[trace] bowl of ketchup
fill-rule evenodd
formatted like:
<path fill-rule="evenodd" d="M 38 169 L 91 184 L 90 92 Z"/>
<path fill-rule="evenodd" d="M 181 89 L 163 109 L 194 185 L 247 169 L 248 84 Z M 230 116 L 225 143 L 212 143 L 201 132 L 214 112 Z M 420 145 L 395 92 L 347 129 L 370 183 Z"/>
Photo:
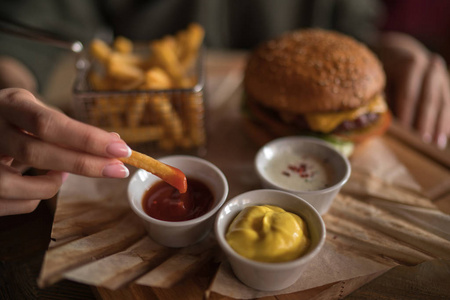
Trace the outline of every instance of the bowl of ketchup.
<path fill-rule="evenodd" d="M 208 235 L 212 228 L 216 214 L 228 197 L 228 185 L 227 180 L 222 171 L 209 161 L 197 157 L 186 155 L 174 155 L 157 159 L 168 165 L 178 168 L 186 175 L 187 183 L 187 189 L 186 193 L 181 193 L 175 188 L 154 175 L 142 169 L 138 169 L 131 178 L 128 187 L 128 197 L 131 208 L 141 219 L 150 237 L 156 242 L 164 246 L 177 248 L 187 246 L 199 242 Z"/>

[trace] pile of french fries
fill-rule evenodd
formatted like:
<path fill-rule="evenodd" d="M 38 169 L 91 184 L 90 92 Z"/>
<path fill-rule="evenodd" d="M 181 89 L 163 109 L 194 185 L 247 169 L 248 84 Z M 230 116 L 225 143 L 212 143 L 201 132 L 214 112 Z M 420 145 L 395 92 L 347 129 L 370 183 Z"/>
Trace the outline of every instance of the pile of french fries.
<path fill-rule="evenodd" d="M 106 130 L 119 133 L 122 138 L 129 143 L 138 143 L 156 141 L 162 150 L 172 150 L 178 147 L 189 148 L 204 145 L 205 141 L 203 92 L 192 90 L 198 81 L 198 75 L 196 71 L 196 64 L 204 37 L 204 29 L 198 24 L 192 23 L 185 29 L 171 35 L 145 43 L 144 49 L 138 49 L 136 43 L 123 36 L 117 37 L 111 45 L 99 39 L 95 39 L 90 43 L 89 52 L 95 64 L 88 74 L 88 82 L 92 90 L 99 91 L 108 91 L 93 99 L 89 111 L 89 122 Z"/>

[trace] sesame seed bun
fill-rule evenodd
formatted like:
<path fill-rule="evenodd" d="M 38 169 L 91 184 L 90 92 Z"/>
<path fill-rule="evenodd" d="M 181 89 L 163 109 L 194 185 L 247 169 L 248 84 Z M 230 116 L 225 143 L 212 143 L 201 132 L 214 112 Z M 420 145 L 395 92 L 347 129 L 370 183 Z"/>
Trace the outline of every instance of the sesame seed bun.
<path fill-rule="evenodd" d="M 377 58 L 366 46 L 352 38 L 336 32 L 318 29 L 308 29 L 290 32 L 260 45 L 252 53 L 249 59 L 244 78 L 244 86 L 248 96 L 266 107 L 288 112 L 301 114 L 315 112 L 325 112 L 347 110 L 353 109 L 366 104 L 374 97 L 383 91 L 385 84 L 385 76 L 381 63 Z"/>
<path fill-rule="evenodd" d="M 381 135 L 388 129 L 392 118 L 384 98 L 385 74 L 381 63 L 372 51 L 365 45 L 348 36 L 332 31 L 317 29 L 307 29 L 290 32 L 261 44 L 250 53 L 244 76 L 244 92 L 243 102 L 244 128 L 251 138 L 259 144 L 281 136 L 304 135 L 312 135 L 341 144 L 350 144 L 361 143 L 375 136 Z"/>

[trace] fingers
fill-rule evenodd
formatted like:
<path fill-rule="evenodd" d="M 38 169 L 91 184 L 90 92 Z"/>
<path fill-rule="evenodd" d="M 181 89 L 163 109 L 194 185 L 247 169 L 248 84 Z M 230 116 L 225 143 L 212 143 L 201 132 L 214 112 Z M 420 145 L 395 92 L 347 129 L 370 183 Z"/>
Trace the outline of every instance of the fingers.
<path fill-rule="evenodd" d="M 417 112 L 417 120 L 416 127 L 425 142 L 435 142 L 439 148 L 445 148 L 447 143 L 447 138 L 450 132 L 450 104 L 450 84 L 444 60 L 438 55 L 433 55 L 430 59 L 430 63 L 425 77 L 423 83 L 419 109 Z"/>
<path fill-rule="evenodd" d="M 5 89 L 0 92 L 0 101 L 3 109 L 0 112 L 0 117 L 20 128 L 38 137 L 45 142 L 62 145 L 66 147 L 100 156 L 111 157 L 125 157 L 130 155 L 131 151 L 121 139 L 114 135 L 95 127 L 79 122 L 68 117 L 62 113 L 45 106 L 34 98 L 32 94 L 20 89 Z M 122 147 L 116 146 L 117 143 L 125 145 Z"/>
<path fill-rule="evenodd" d="M 387 43 L 388 54 L 383 56 L 383 63 L 384 63 L 388 81 L 393 89 L 391 97 L 392 108 L 402 126 L 416 129 L 425 142 L 435 142 L 439 148 L 445 148 L 450 131 L 450 84 L 448 72 L 445 62 L 439 55 L 431 54 L 424 48 L 420 47 L 408 40 L 404 40 L 400 44 L 393 40 Z"/>
<path fill-rule="evenodd" d="M 30 213 L 34 211 L 37 207 L 39 204 L 41 200 L 20 200 L 20 201 L 8 199 L 0 199 L 0 216 L 4 216 L 21 214 Z"/>
<path fill-rule="evenodd" d="M 12 143 L 4 143 L 0 144 L 0 152 L 12 157 L 21 162 L 39 169 L 48 169 L 68 172 L 91 177 L 108 177 L 123 178 L 129 175 L 128 169 L 119 160 L 110 158 L 95 156 L 91 154 L 80 152 L 53 144 L 44 142 L 37 138 L 24 133 L 21 131 L 3 124 L 0 127 L 0 133 L 5 141 L 15 141 Z"/>
<path fill-rule="evenodd" d="M 22 176 L 22 174 L 13 168 L 0 164 L 0 199 L 20 200 L 24 200 L 47 199 L 53 197 L 58 191 L 63 182 L 63 176 L 61 172 L 57 172 L 51 171 L 44 175 L 36 176 Z"/>
<path fill-rule="evenodd" d="M 92 177 L 105 177 L 124 178 L 129 175 L 128 169 L 116 158 L 130 156 L 131 150 L 117 134 L 112 134 L 95 127 L 74 120 L 57 111 L 46 106 L 35 98 L 31 93 L 25 90 L 12 88 L 0 90 L 0 135 L 2 139 L 0 146 L 0 215 L 30 212 L 38 205 L 40 199 L 50 198 L 56 194 L 62 183 L 61 171 Z M 18 162 L 41 169 L 54 170 L 42 176 L 36 176 L 30 177 L 24 176 L 14 168 L 10 166 L 13 161 Z"/>
<path fill-rule="evenodd" d="M 439 148 L 443 149 L 447 148 L 448 138 L 450 135 L 450 85 L 448 76 L 446 75 L 442 86 L 441 93 L 442 98 L 441 105 L 439 110 L 438 119 L 436 127 L 436 133 L 434 139 Z"/>
<path fill-rule="evenodd" d="M 45 106 L 30 93 L 20 89 L 8 89 L 0 91 L 0 134 L 4 142 L 0 144 L 0 154 L 12 157 L 16 160 L 36 168 L 56 170 L 92 177 L 106 177 L 123 178 L 128 176 L 129 171 L 120 161 L 112 158 L 121 157 L 128 157 L 131 153 L 131 149 L 116 134 L 112 134 L 92 126 L 73 120 L 61 113 Z"/>
<path fill-rule="evenodd" d="M 418 105 L 416 127 L 423 140 L 428 143 L 432 141 L 438 118 L 438 117 L 442 95 L 440 88 L 442 87 L 443 79 L 442 69 L 440 66 L 443 62 L 438 56 L 434 55 L 430 59 L 430 63 L 424 77 L 422 88 L 420 95 L 420 100 Z"/>
<path fill-rule="evenodd" d="M 34 211 L 41 199 L 48 199 L 53 197 L 58 191 L 66 176 L 62 173 L 53 171 L 49 172 L 45 175 L 37 176 L 22 176 L 22 174 L 13 168 L 2 164 L 0 164 L 0 216 L 28 213 Z"/>
<path fill-rule="evenodd" d="M 37 81 L 32 73 L 23 63 L 16 59 L 12 57 L 4 56 L 0 56 L 0 89 L 12 87 L 20 87 L 32 91 L 37 91 Z"/>
<path fill-rule="evenodd" d="M 397 88 L 395 103 L 395 109 L 400 123 L 406 127 L 413 127 L 414 124 L 416 111 L 420 96 L 422 83 L 426 69 L 426 61 L 423 60 L 421 56 L 414 56 L 409 60 L 409 64 L 406 69 L 401 80 L 399 80 L 399 85 Z"/>

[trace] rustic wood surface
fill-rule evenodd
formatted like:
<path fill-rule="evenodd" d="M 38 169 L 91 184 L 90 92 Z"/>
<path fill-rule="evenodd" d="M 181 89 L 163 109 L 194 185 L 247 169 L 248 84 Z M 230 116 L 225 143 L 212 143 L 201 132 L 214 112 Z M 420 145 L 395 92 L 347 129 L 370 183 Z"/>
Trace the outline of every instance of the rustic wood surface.
<path fill-rule="evenodd" d="M 112 291 L 105 289 L 96 289 L 89 286 L 66 280 L 61 281 L 50 287 L 43 289 L 39 289 L 36 282 L 42 263 L 43 257 L 49 241 L 52 222 L 52 212 L 44 201 L 35 212 L 25 215 L 0 218 L 0 273 L 0 299 L 10 300 L 23 299 L 124 299 L 177 299 L 176 295 L 183 295 L 183 299 L 202 299 L 203 291 L 208 287 L 211 274 L 211 270 L 200 270 L 195 276 L 171 289 L 156 289 L 135 285 L 116 291 Z M 279 296 L 271 299 L 329 299 L 320 295 L 331 289 L 338 291 L 342 299 L 450 299 L 450 287 L 448 283 L 450 272 L 450 260 L 433 260 L 411 267 L 399 266 L 381 275 L 376 274 L 371 278 L 362 278 L 346 282 L 341 282 L 292 295 Z M 219 295 L 211 295 L 211 299 L 228 299 Z"/>

